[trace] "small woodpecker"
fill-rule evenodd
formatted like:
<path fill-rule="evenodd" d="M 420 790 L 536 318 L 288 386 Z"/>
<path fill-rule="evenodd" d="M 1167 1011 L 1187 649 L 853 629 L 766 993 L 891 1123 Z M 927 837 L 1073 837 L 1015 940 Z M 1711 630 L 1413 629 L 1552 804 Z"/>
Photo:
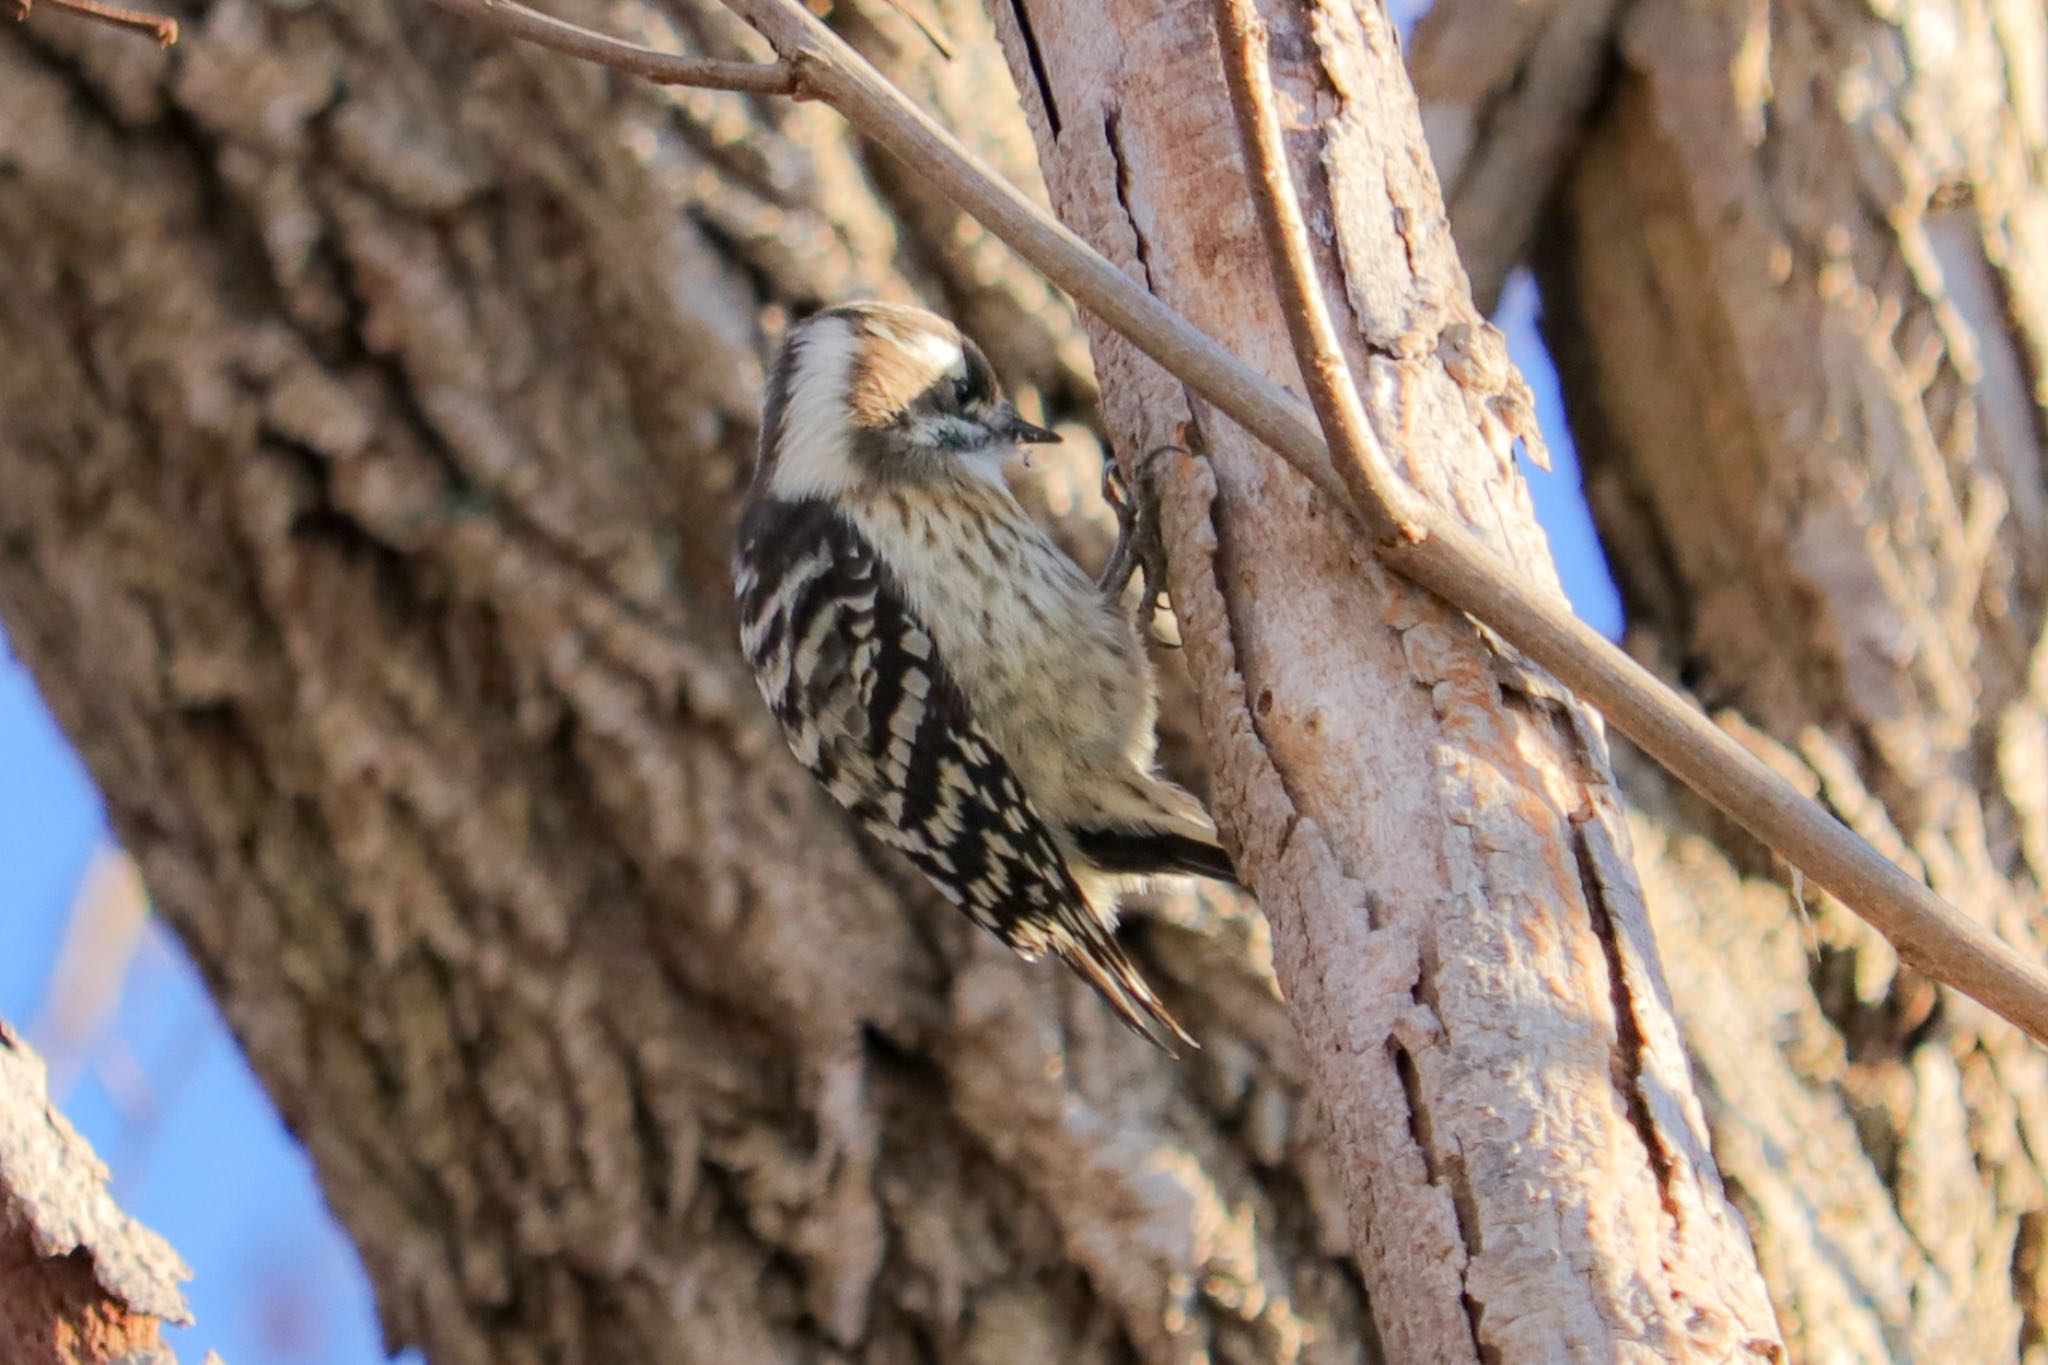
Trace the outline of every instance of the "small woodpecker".
<path fill-rule="evenodd" d="M 1051 950 L 1089 981 L 1128 1025 L 1167 1050 L 1192 1041 L 1143 979 L 1114 938 L 1118 896 L 1150 876 L 1180 873 L 1236 882 L 1234 867 L 1197 799 L 1155 772 L 1156 684 L 1135 624 L 1121 604 L 1132 561 L 1121 540 L 1109 581 L 1094 582 L 1014 500 L 1001 469 L 1019 444 L 1058 441 L 1003 399 L 983 352 L 939 316 L 904 306 L 857 302 L 815 313 L 790 331 L 769 378 L 759 455 L 740 524 L 735 570 L 743 649 L 796 757 L 877 840 L 906 854 L 945 897 L 1028 959 Z M 1118 505 L 1127 541 L 1137 518 Z"/>

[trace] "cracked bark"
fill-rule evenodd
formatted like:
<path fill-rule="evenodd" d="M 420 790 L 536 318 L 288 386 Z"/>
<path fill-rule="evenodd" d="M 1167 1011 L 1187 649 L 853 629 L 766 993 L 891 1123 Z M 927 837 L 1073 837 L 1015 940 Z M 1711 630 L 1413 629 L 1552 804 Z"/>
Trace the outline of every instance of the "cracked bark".
<path fill-rule="evenodd" d="M 2044 440 L 2043 361 L 2048 355 L 2048 106 L 2048 30 L 2037 7 L 1928 3 L 1897 10 L 1812 1 L 1725 10 L 1637 0 L 1621 26 L 1618 65 L 1543 233 L 1536 263 L 1590 499 L 1629 611 L 1631 647 L 1684 680 L 1759 751 L 1945 895 L 2035 955 L 2048 948 L 2048 642 L 2048 440 Z M 2048 1058 L 2008 1028 L 1899 967 L 1888 945 L 1822 896 L 1803 924 L 1780 868 L 1638 762 L 1626 771 L 1646 889 L 1724 1170 L 1749 1223 L 1794 1358 L 1873 1362 L 2047 1359 Z"/>
<path fill-rule="evenodd" d="M 1229 897 L 1163 899 L 1134 926 L 1133 946 L 1207 1048 L 1179 1067 L 1151 1053 L 1063 972 L 1019 964 L 848 827 L 784 751 L 739 664 L 729 602 L 728 531 L 755 433 L 764 357 L 792 310 L 861 292 L 920 297 L 961 319 L 1012 385 L 1059 417 L 1086 417 L 1094 393 L 1084 339 L 1055 295 L 910 173 L 852 143 L 822 108 L 643 86 L 479 34 L 404 0 L 307 7 L 224 0 L 181 7 L 186 39 L 168 55 L 46 12 L 0 37 L 0 619 L 105 792 L 113 821 L 365 1256 L 387 1337 L 448 1363 L 589 1360 L 1339 1362 L 1377 1355 L 1259 917 Z M 886 3 L 837 8 L 841 26 L 1020 181 L 1035 177 L 1030 137 L 978 8 L 944 8 L 961 55 L 944 65 Z M 636 35 L 671 24 L 695 52 L 750 56 L 750 41 L 714 5 L 561 4 L 566 17 Z M 1026 490 L 1097 553 L 1107 538 L 1086 450 Z M 1168 751 L 1197 755 L 1185 700 Z"/>
<path fill-rule="evenodd" d="M 1354 1243 L 1391 1360 L 1770 1359 L 1782 1352 L 1747 1237 L 1720 1189 L 1646 921 L 1597 723 L 1462 617 L 1385 575 L 1277 462 L 1103 328 L 1091 333 L 1105 386 L 1104 424 L 1119 446 L 1138 452 L 1193 435 L 1209 460 L 1178 456 L 1163 512 L 1177 603 L 1225 825 L 1273 924 L 1274 957 L 1335 1135 Z M 1406 475 L 1539 581 L 1556 584 L 1511 457 L 1527 401 L 1459 272 L 1391 27 L 1372 6 L 1271 6 L 1279 87 L 1310 221 L 1327 233 L 1326 279 L 1348 325 L 1378 436 Z M 1206 4 L 1022 2 L 991 6 L 1034 122 L 1052 201 L 1068 224 L 1235 352 L 1284 382 L 1295 375 L 1250 206 Z"/>

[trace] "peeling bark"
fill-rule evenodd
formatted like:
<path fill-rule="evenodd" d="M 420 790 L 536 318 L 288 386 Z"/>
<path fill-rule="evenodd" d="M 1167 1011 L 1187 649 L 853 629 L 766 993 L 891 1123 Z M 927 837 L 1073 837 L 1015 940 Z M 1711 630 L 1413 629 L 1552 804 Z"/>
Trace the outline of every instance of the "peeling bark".
<path fill-rule="evenodd" d="M 179 1284 L 191 1274 L 166 1242 L 122 1212 L 108 1194 L 106 1168 L 49 1102 L 43 1064 L 9 1027 L 0 1022 L 0 1356 L 13 1365 L 176 1365 L 161 1339 L 162 1325 L 190 1322 Z"/>
<path fill-rule="evenodd" d="M 1104 328 L 1093 329 L 1108 431 L 1131 452 L 1190 439 L 1208 458 L 1180 457 L 1165 509 L 1175 592 L 1226 830 L 1273 923 L 1276 964 L 1332 1125 L 1355 1248 L 1391 1360 L 1769 1359 L 1782 1352 L 1745 1233 L 1721 1193 L 1644 913 L 1596 721 L 1458 614 L 1388 576 L 1277 461 Z M 1347 318 L 1378 438 L 1409 479 L 1554 592 L 1555 580 L 1511 457 L 1526 398 L 1468 297 L 1391 29 L 1379 9 L 1322 4 L 1272 8 L 1278 87 L 1294 113 L 1295 175 L 1330 246 L 1325 278 Z M 1282 382 L 1296 377 L 1248 196 L 1205 4 L 1020 2 L 991 6 L 1034 124 L 1054 206 L 1085 238 L 1235 352 Z"/>
<path fill-rule="evenodd" d="M 2037 7 L 1927 4 L 1859 9 L 1822 0 L 1725 11 L 1639 0 L 1622 26 L 1621 64 L 1538 253 L 1548 335 L 1559 359 L 1592 504 L 1629 610 L 1632 647 L 1690 685 L 1759 751 L 1942 894 L 2035 956 L 2048 949 L 2048 644 L 2048 425 L 2042 364 L 2047 353 L 2048 25 Z M 2048 1205 L 2048 1058 L 2008 1026 L 1900 968 L 1888 945 L 1823 896 L 1803 924 L 1781 868 L 1649 772 L 1630 770 L 1640 863 L 1724 1169 L 1748 1219 L 1795 1358 L 1852 1361 L 2032 1360 L 2046 1349 L 2041 1247 Z"/>

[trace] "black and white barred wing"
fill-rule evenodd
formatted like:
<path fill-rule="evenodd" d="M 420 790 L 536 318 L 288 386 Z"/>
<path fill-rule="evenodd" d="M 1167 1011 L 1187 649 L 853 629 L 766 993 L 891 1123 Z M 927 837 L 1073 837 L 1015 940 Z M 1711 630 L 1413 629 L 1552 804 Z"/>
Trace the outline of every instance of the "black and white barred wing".
<path fill-rule="evenodd" d="M 1087 904 L 1056 843 L 1004 758 L 975 726 L 966 698 L 949 675 L 932 641 L 859 533 L 821 502 L 761 506 L 744 529 L 736 575 L 742 621 L 742 643 L 764 696 L 800 762 L 880 841 L 902 852 L 954 903 L 1028 959 L 1053 950 L 1089 980 L 1131 1027 L 1171 1051 L 1169 1037 L 1191 1043 Z"/>

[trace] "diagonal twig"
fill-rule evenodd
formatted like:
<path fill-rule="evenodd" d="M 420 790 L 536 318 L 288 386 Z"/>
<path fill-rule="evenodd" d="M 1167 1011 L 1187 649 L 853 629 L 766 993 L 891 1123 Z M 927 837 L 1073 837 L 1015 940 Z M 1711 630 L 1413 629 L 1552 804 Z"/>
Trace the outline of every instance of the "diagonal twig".
<path fill-rule="evenodd" d="M 1252 370 L 1154 296 L 1139 287 L 1045 209 L 1027 198 L 795 0 L 722 0 L 727 6 L 763 35 L 813 96 L 833 106 L 864 136 L 885 147 L 976 218 L 1038 270 L 1174 374 L 1256 434 L 1340 509 L 1353 506 L 1300 402 Z"/>
<path fill-rule="evenodd" d="M 1295 397 L 1249 367 L 1137 284 L 985 164 L 795 0 L 722 0 L 766 39 L 781 59 L 743 85 L 706 78 L 707 68 L 743 66 L 673 57 L 609 40 L 494 0 L 431 0 L 514 34 L 642 75 L 650 59 L 687 64 L 692 83 L 758 90 L 786 88 L 830 103 L 864 136 L 895 153 L 1081 304 L 1272 449 L 1332 502 L 1355 517 L 1386 565 L 1484 623 L 1598 709 L 1647 754 L 1887 936 L 1907 964 L 1975 999 L 2044 1043 L 2048 1043 L 2048 973 L 1909 876 L 1552 597 L 1533 593 L 1468 530 L 1428 501 L 1374 496 L 1374 482 L 1385 461 L 1351 459 L 1340 474 L 1314 415 Z M 1240 64 L 1245 87 L 1270 78 L 1239 44 L 1226 44 L 1225 65 Z M 1326 397 L 1343 404 L 1342 384 L 1332 372 Z M 514 11 L 543 23 L 522 29 L 506 19 Z M 567 46 L 563 27 L 585 36 L 580 47 Z M 633 65 L 602 55 L 617 50 Z"/>
<path fill-rule="evenodd" d="M 428 0 L 444 9 L 482 23 L 523 40 L 661 84 L 702 87 L 748 93 L 800 95 L 793 69 L 788 62 L 760 63 L 704 58 L 671 53 L 622 40 L 540 12 L 512 0 Z"/>
<path fill-rule="evenodd" d="M 181 28 L 175 19 L 151 12 L 104 3 L 100 0 L 40 0 L 47 6 L 128 31 L 140 33 L 154 38 L 161 47 L 170 47 L 178 41 Z M 17 21 L 27 22 L 37 0 L 11 0 Z"/>

